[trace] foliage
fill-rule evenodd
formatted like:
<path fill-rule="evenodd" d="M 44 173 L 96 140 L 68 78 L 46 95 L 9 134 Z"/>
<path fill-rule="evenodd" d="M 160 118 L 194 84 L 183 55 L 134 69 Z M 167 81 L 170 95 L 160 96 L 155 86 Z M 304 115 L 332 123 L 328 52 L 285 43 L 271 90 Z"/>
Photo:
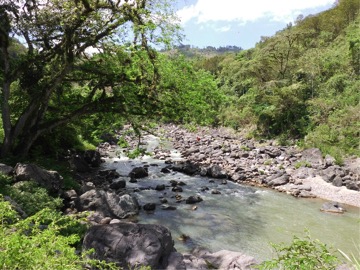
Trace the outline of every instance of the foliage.
<path fill-rule="evenodd" d="M 217 79 L 222 92 L 227 95 L 219 114 L 220 124 L 227 125 L 237 128 L 247 128 L 254 136 L 277 137 L 281 143 L 286 143 L 301 139 L 306 147 L 318 147 L 326 154 L 334 156 L 339 164 L 344 155 L 360 155 L 359 112 L 359 50 L 360 22 L 359 3 L 355 0 L 341 0 L 330 10 L 306 17 L 300 16 L 297 20 L 295 26 L 291 24 L 271 37 L 264 37 L 256 44 L 255 48 L 224 56 L 223 60 L 217 64 Z"/>
<path fill-rule="evenodd" d="M 127 157 L 131 158 L 129 159 L 134 159 L 140 156 L 146 155 L 150 155 L 150 153 L 146 152 L 146 149 L 138 147 L 135 148 L 135 149 L 127 153 Z"/>
<path fill-rule="evenodd" d="M 0 73 L 3 141 L 0 153 L 2 157 L 12 154 L 22 156 L 26 156 L 35 143 L 52 132 L 87 116 L 101 117 L 101 113 L 116 115 L 123 119 L 136 115 L 149 115 L 156 104 L 158 79 L 157 54 L 153 46 L 169 46 L 176 37 L 179 29 L 175 15 L 168 0 L 134 1 L 130 2 L 101 0 L 97 1 L 65 1 L 52 0 L 44 2 L 19 0 L 19 1 L 0 1 L 0 14 L 2 19 L 0 23 Z M 13 35 L 27 44 L 14 50 Z M 93 143 L 88 137 L 83 138 Z"/>
<path fill-rule="evenodd" d="M 360 270 L 360 248 L 359 244 L 356 244 L 357 254 L 353 254 L 349 255 L 344 252 L 340 250 L 338 250 L 341 254 L 346 260 L 354 269 L 355 270 Z"/>
<path fill-rule="evenodd" d="M 311 163 L 310 163 L 307 161 L 300 161 L 296 162 L 294 166 L 296 168 L 294 169 L 299 169 L 301 167 L 306 167 L 311 168 Z"/>
<path fill-rule="evenodd" d="M 178 55 L 168 57 L 164 55 L 161 59 L 160 71 L 161 79 L 159 86 L 161 90 L 159 97 L 161 106 L 160 112 L 162 121 L 180 123 L 193 123 L 201 125 L 212 125 L 217 123 L 217 117 L 218 111 L 225 97 L 221 91 L 217 88 L 216 82 L 211 74 L 201 69 L 196 71 L 191 62 Z"/>
<path fill-rule="evenodd" d="M 278 257 L 271 260 L 265 261 L 258 265 L 258 269 L 284 269 L 288 270 L 303 269 L 305 270 L 310 269 L 317 269 L 328 270 L 335 269 L 339 262 L 337 258 L 327 246 L 323 243 L 318 240 L 312 240 L 308 233 L 303 239 L 296 236 L 294 236 L 292 241 L 290 245 L 284 243 L 280 244 L 272 244 L 273 247 Z"/>
<path fill-rule="evenodd" d="M 117 144 L 120 148 L 127 148 L 129 145 L 125 138 L 123 137 L 125 136 L 121 136 L 118 141 Z"/>
<path fill-rule="evenodd" d="M 54 211 L 60 209 L 62 206 L 62 200 L 59 198 L 55 198 L 49 195 L 46 189 L 38 186 L 35 182 L 29 181 L 19 182 L 12 184 L 12 180 L 10 177 L 0 174 L 0 194 L 8 196 L 17 203 L 20 207 L 27 215 L 31 215 L 35 214 L 38 210 L 43 208 L 47 208 Z"/>
<path fill-rule="evenodd" d="M 12 209 L 10 204 L 0 197 L 0 236 L 2 240 L 0 244 L 0 269 L 12 269 L 83 269 L 85 265 L 91 265 L 100 269 L 118 269 L 113 265 L 89 259 L 86 253 L 78 256 L 75 247 L 80 241 L 80 237 L 78 228 L 82 227 L 80 220 L 70 216 L 63 216 L 59 213 L 49 209 L 44 209 L 32 216 L 23 220 L 19 220 L 15 211 Z"/>

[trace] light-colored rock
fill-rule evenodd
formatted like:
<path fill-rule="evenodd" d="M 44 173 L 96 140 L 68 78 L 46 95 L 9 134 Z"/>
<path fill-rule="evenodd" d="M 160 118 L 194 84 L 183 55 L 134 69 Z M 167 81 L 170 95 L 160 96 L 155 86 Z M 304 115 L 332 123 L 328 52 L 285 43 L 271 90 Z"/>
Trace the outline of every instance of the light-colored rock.
<path fill-rule="evenodd" d="M 63 185 L 63 178 L 58 172 L 54 171 L 49 171 L 41 168 L 36 165 L 32 164 L 25 164 L 17 163 L 14 169 L 15 175 L 17 181 L 35 181 L 41 186 L 45 188 L 52 193 L 58 193 L 61 189 Z"/>
<path fill-rule="evenodd" d="M 103 190 L 97 190 L 93 189 L 83 194 L 79 198 L 79 207 L 81 211 L 94 211 L 100 213 L 105 217 L 110 217 L 122 219 L 138 214 L 139 210 L 139 205 L 135 197 L 128 194 L 118 195 L 112 192 L 108 192 Z"/>
<path fill-rule="evenodd" d="M 214 253 L 210 253 L 209 251 L 202 249 L 197 248 L 190 254 L 185 254 L 184 259 L 187 269 L 206 269 L 237 270 L 250 270 L 252 266 L 256 264 L 256 260 L 252 257 L 239 252 L 230 251 L 226 250 L 222 250 Z"/>

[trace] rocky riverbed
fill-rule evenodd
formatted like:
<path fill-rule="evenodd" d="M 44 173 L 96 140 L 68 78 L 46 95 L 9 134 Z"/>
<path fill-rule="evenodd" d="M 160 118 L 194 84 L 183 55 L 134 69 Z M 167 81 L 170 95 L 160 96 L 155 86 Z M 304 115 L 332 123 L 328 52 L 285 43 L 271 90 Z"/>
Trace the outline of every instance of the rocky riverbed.
<path fill-rule="evenodd" d="M 1 163 L 0 172 L 14 176 L 14 183 L 20 181 L 35 181 L 53 193 L 61 196 L 65 202 L 64 214 L 71 214 L 84 211 L 92 211 L 88 221 L 93 225 L 86 234 L 83 249 L 95 248 L 94 257 L 114 262 L 120 266 L 150 265 L 154 269 L 249 269 L 256 263 L 254 258 L 239 252 L 223 250 L 212 253 L 198 247 L 189 254 L 181 254 L 176 251 L 171 233 L 168 229 L 160 225 L 134 223 L 140 211 L 154 211 L 156 204 L 140 205 L 133 193 L 142 191 L 127 187 L 138 179 L 148 176 L 149 167 L 157 164 L 146 164 L 134 168 L 126 175 L 120 175 L 116 169 L 99 169 L 105 157 L 118 156 L 116 143 L 111 141 L 100 146 L 98 151 L 90 151 L 72 155 L 70 162 L 80 186 L 78 190 L 63 190 L 63 179 L 57 172 L 47 171 L 32 164 L 18 164 L 13 168 Z M 342 212 L 344 204 L 360 207 L 359 158 L 348 159 L 343 166 L 336 165 L 334 159 L 328 155 L 324 158 L 318 149 L 308 149 L 303 151 L 294 146 L 280 146 L 272 141 L 256 141 L 243 138 L 229 130 L 202 128 L 192 132 L 177 126 L 168 125 L 155 129 L 152 133 L 160 137 L 162 142 L 152 150 L 154 159 L 163 160 L 160 173 L 180 172 L 190 175 L 196 175 L 217 179 L 218 183 L 226 185 L 227 180 L 242 184 L 267 187 L 299 197 L 311 198 L 317 197 L 336 202 L 324 205 L 322 211 Z M 150 188 L 159 191 L 169 190 L 169 194 L 178 194 L 171 197 L 175 203 L 192 205 L 196 211 L 196 204 L 201 203 L 202 198 L 196 195 L 183 198 L 179 195 L 184 183 L 180 181 L 171 181 L 163 185 L 158 185 Z M 117 134 L 130 142 L 129 150 L 138 142 L 130 137 L 128 130 L 124 129 Z M 162 211 L 177 210 L 171 204 L 166 208 L 165 198 L 161 198 Z M 172 149 L 179 152 L 175 159 Z M 214 189 L 210 194 L 221 194 Z M 183 235 L 183 240 L 189 236 Z M 141 144 L 146 147 L 144 140 Z"/>
<path fill-rule="evenodd" d="M 279 146 L 273 141 L 257 141 L 242 138 L 231 130 L 225 129 L 200 128 L 196 133 L 177 126 L 168 125 L 160 128 L 156 131 L 171 142 L 173 147 L 179 151 L 186 161 L 172 167 L 177 170 L 190 174 L 197 174 L 226 179 L 239 183 L 247 183 L 251 185 L 264 186 L 299 197 L 317 197 L 353 206 L 360 207 L 360 158 L 347 158 L 343 166 L 336 165 L 334 158 L 328 155 L 324 157 L 319 149 L 310 149 L 302 150 L 295 146 Z M 165 148 L 161 147 L 155 149 L 155 158 L 166 160 L 171 163 L 170 151 Z"/>

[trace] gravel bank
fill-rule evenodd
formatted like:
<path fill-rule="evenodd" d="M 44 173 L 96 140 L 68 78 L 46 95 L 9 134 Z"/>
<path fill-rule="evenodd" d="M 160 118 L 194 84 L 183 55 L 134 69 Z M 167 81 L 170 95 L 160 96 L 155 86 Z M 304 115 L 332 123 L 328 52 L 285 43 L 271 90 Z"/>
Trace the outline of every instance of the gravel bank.
<path fill-rule="evenodd" d="M 316 197 L 332 201 L 335 201 L 344 204 L 355 206 L 360 208 L 360 192 L 348 189 L 344 186 L 340 187 L 337 187 L 323 180 L 319 175 L 315 177 L 309 177 L 302 180 L 303 184 L 311 186 L 311 193 L 317 196 Z"/>

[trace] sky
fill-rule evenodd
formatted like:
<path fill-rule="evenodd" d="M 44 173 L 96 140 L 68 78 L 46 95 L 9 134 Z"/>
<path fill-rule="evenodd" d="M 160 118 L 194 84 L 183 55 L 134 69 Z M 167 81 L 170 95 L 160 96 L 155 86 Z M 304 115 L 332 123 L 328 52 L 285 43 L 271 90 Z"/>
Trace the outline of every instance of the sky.
<path fill-rule="evenodd" d="M 201 48 L 208 46 L 220 47 L 221 46 L 233 45 L 247 49 L 254 47 L 256 43 L 260 41 L 261 36 L 270 36 L 274 34 L 278 31 L 285 28 L 288 23 L 293 23 L 300 14 L 306 16 L 310 14 L 315 14 L 331 8 L 334 4 L 335 0 L 176 0 L 176 6 L 177 14 L 180 19 L 185 37 L 182 43 L 187 44 Z"/>

